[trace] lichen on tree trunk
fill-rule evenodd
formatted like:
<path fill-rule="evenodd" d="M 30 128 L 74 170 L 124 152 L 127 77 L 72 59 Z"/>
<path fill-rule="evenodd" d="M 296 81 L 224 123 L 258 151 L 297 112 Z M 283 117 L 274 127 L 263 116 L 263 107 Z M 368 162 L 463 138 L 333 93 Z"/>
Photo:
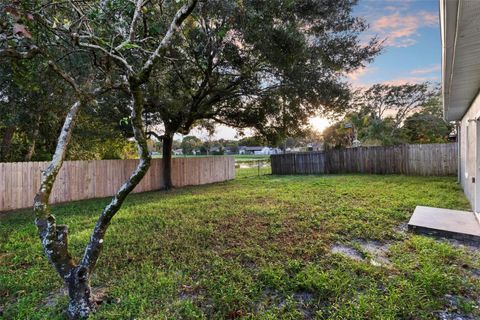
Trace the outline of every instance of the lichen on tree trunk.
<path fill-rule="evenodd" d="M 84 267 L 78 266 L 71 270 L 69 276 L 65 280 L 68 288 L 69 302 L 67 312 L 67 316 L 71 319 L 79 319 L 88 317 L 94 310 L 95 306 L 91 298 L 91 292 L 90 279 Z"/>

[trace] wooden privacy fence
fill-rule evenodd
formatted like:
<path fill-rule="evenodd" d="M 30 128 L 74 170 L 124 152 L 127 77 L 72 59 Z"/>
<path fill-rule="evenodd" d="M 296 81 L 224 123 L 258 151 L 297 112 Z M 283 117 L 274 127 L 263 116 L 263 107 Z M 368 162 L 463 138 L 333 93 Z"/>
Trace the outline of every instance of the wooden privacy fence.
<path fill-rule="evenodd" d="M 139 160 L 95 160 L 93 161 L 66 161 L 60 170 L 51 195 L 51 203 L 58 203 L 86 199 L 112 196 L 133 172 Z M 0 211 L 11 210 L 29 207 L 33 205 L 33 199 L 40 185 L 41 173 L 48 166 L 49 162 L 20 162 L 18 163 L 0 163 Z M 214 157 L 184 158 L 173 158 L 172 163 L 172 180 L 175 187 L 206 184 L 228 180 L 235 178 L 235 161 L 233 157 L 221 156 Z M 132 192 L 142 192 L 160 189 L 164 186 L 162 164 L 162 159 L 153 159 L 150 168 L 143 179 Z"/>
<path fill-rule="evenodd" d="M 457 175 L 457 143 L 448 143 L 446 144 L 427 144 L 369 147 L 364 147 L 344 149 L 334 149 L 321 152 L 312 152 L 271 155 L 272 174 L 317 174 L 342 173 L 400 174 L 434 176 Z"/>

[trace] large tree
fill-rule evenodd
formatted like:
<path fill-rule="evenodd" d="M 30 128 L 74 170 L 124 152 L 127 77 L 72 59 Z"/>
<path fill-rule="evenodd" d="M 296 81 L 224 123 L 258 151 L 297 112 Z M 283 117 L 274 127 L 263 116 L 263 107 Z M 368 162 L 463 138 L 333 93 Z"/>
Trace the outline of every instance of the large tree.
<path fill-rule="evenodd" d="M 358 90 L 354 95 L 348 112 L 344 114 L 342 120 L 325 130 L 324 137 L 327 146 L 334 147 L 350 147 L 355 139 L 367 145 L 389 145 L 410 142 L 405 135 L 415 136 L 414 131 L 408 131 L 405 126 L 415 128 L 414 120 L 419 118 L 421 113 L 426 118 L 433 119 L 432 108 L 426 107 L 435 103 L 435 97 L 437 90 L 428 83 L 420 83 L 418 84 L 404 84 L 400 85 L 376 84 L 368 88 Z M 415 115 L 414 119 L 410 118 Z"/>
<path fill-rule="evenodd" d="M 380 43 L 375 39 L 363 44 L 358 36 L 368 27 L 363 20 L 352 16 L 352 9 L 356 1 L 350 0 L 295 1 L 215 0 L 200 6 L 198 12 L 183 30 L 183 37 L 176 39 L 176 45 L 170 49 L 150 84 L 146 104 L 151 126 L 162 125 L 163 131 L 157 136 L 163 140 L 164 178 L 167 188 L 171 187 L 171 143 L 176 132 L 186 134 L 197 125 L 211 127 L 212 122 L 224 124 L 241 129 L 250 128 L 274 143 L 280 138 L 297 135 L 307 128 L 308 118 L 320 112 L 343 108 L 349 95 L 348 86 L 341 80 L 344 73 L 356 69 L 372 59 L 380 50 Z"/>
<path fill-rule="evenodd" d="M 420 110 L 409 116 L 405 120 L 402 129 L 402 133 L 408 143 L 443 143 L 448 142 L 449 136 L 453 129 L 453 125 L 445 121 L 443 117 L 443 105 L 441 99 L 440 92 L 428 99 Z"/>
<path fill-rule="evenodd" d="M 35 221 L 45 255 L 68 287 L 69 297 L 68 316 L 73 319 L 88 317 L 95 308 L 91 298 L 90 280 L 103 247 L 104 238 L 111 220 L 118 211 L 126 197 L 142 179 L 150 165 L 150 160 L 142 117 L 144 106 L 144 88 L 150 77 L 152 70 L 164 55 L 178 29 L 194 8 L 197 1 L 190 0 L 179 8 L 178 1 L 165 1 L 161 3 L 139 0 L 135 1 L 103 1 L 99 2 L 79 1 L 14 1 L 0 4 L 0 58 L 21 59 L 41 58 L 70 86 L 72 103 L 67 112 L 51 163 L 42 174 L 41 185 L 34 202 Z M 77 261 L 68 250 L 68 226 L 57 224 L 49 205 L 49 197 L 66 155 L 76 120 L 81 109 L 93 108 L 103 99 L 103 95 L 113 89 L 119 89 L 129 98 L 130 120 L 140 159 L 139 164 L 128 180 L 124 183 L 100 215 L 81 259 Z"/>
<path fill-rule="evenodd" d="M 380 84 L 376 84 L 366 89 L 357 91 L 353 102 L 353 106 L 359 113 L 366 114 L 370 114 L 373 122 L 378 122 L 388 119 L 391 123 L 389 131 L 390 136 L 394 136 L 402 125 L 404 121 L 408 116 L 417 111 L 435 94 L 435 91 L 428 82 L 423 83 L 413 84 L 408 83 L 400 85 Z"/>

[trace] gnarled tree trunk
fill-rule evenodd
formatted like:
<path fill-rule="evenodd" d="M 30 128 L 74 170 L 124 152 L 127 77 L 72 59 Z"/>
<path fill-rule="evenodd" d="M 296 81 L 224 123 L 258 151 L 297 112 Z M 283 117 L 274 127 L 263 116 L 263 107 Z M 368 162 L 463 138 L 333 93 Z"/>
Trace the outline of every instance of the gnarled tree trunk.
<path fill-rule="evenodd" d="M 70 273 L 65 279 L 66 284 L 68 289 L 69 303 L 67 311 L 67 314 L 70 319 L 79 319 L 88 317 L 92 312 L 96 308 L 91 298 L 91 293 L 90 278 L 84 267 L 78 266 L 72 269 Z"/>
<path fill-rule="evenodd" d="M 62 166 L 78 112 L 82 104 L 80 101 L 76 101 L 70 109 L 64 122 L 51 163 L 46 170 L 42 172 L 42 179 L 40 188 L 35 198 L 34 203 L 35 222 L 38 230 L 44 252 L 50 262 L 54 267 L 62 278 L 68 287 L 70 293 L 70 284 L 76 273 L 75 271 L 76 265 L 71 255 L 68 250 L 68 227 L 63 225 L 57 225 L 55 218 L 51 213 L 49 203 L 49 198 L 56 178 Z M 83 316 L 88 315 L 92 308 L 89 302 L 82 309 Z M 80 312 L 75 313 L 80 315 Z"/>
<path fill-rule="evenodd" d="M 167 190 L 173 188 L 172 175 L 172 158 L 173 138 L 173 134 L 167 131 L 163 137 L 162 154 L 163 173 L 164 187 Z"/>
<path fill-rule="evenodd" d="M 68 250 L 68 227 L 63 225 L 56 225 L 55 218 L 50 212 L 49 199 L 56 177 L 62 166 L 77 114 L 82 103 L 76 102 L 69 111 L 61 132 L 56 151 L 48 168 L 43 172 L 41 187 L 35 198 L 34 209 L 36 217 L 36 223 L 45 253 L 51 263 L 63 279 L 68 288 L 69 298 L 69 305 L 66 313 L 70 319 L 79 319 L 88 317 L 95 307 L 91 297 L 90 279 L 103 247 L 103 240 L 111 220 L 118 211 L 127 196 L 143 178 L 149 167 L 151 159 L 148 150 L 146 138 L 144 133 L 142 117 L 143 105 L 143 97 L 142 92 L 138 87 L 131 91 L 135 101 L 131 116 L 133 130 L 139 153 L 140 161 L 136 169 L 125 183 L 120 188 L 109 204 L 105 207 L 96 224 L 82 259 L 77 265 Z"/>

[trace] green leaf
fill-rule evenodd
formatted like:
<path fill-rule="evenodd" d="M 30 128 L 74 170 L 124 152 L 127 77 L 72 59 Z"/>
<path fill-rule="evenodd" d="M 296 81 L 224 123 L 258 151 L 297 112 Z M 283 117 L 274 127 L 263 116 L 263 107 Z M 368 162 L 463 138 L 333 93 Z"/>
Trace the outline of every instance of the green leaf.
<path fill-rule="evenodd" d="M 135 44 L 128 42 L 126 43 L 121 47 L 124 49 L 128 49 L 139 48 L 139 46 Z"/>

